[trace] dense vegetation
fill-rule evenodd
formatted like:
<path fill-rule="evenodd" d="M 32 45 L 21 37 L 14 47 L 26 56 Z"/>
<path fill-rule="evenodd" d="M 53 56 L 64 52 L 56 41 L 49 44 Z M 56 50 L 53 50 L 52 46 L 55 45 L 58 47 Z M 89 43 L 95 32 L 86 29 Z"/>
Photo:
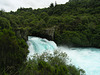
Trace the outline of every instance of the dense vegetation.
<path fill-rule="evenodd" d="M 83 75 L 81 74 L 85 75 L 85 74 L 84 70 L 77 68 L 74 66 L 70 64 L 69 66 L 68 62 L 69 64 L 69 59 L 66 53 L 61 52 L 57 51 L 54 51 L 53 55 L 52 53 L 45 52 L 41 55 L 36 54 L 34 55 L 32 60 L 28 60 L 30 61 L 26 62 L 26 66 L 23 66 L 20 71 L 19 74 L 20 75 L 81 75 L 79 74 Z"/>
<path fill-rule="evenodd" d="M 38 9 L 32 10 L 32 8 L 20 8 L 15 12 L 12 11 L 7 13 L 2 11 L 0 11 L 0 13 L 2 21 L 4 21 L 8 20 L 9 22 L 8 24 L 4 24 L 8 26 L 11 25 L 13 30 L 16 32 L 19 30 L 20 30 L 20 33 L 16 33 L 16 34 L 18 37 L 21 33 L 21 37 L 24 38 L 24 35 L 26 35 L 25 31 L 26 33 L 27 31 L 27 35 L 39 36 L 40 37 L 44 36 L 44 37 L 48 38 L 50 37 L 46 37 L 45 34 L 42 33 L 44 29 L 49 28 L 55 27 L 56 30 L 55 31 L 54 39 L 53 40 L 58 44 L 65 44 L 69 46 L 88 47 L 100 47 L 100 28 L 100 13 L 99 15 L 100 9 L 100 1 L 98 0 L 68 0 L 70 1 L 65 4 L 60 4 L 62 5 L 55 4 L 54 6 L 53 2 L 48 8 Z"/>
<path fill-rule="evenodd" d="M 25 41 L 26 40 L 21 39 L 23 38 L 18 38 L 15 34 L 15 32 L 13 31 L 11 26 L 10 25 L 9 21 L 5 18 L 0 17 L 0 75 L 4 75 L 1 73 L 5 73 L 5 71 L 8 73 L 13 72 L 11 73 L 17 72 L 15 71 L 19 69 L 21 65 L 23 65 L 26 60 L 26 59 L 28 52 L 28 47 Z"/>
<path fill-rule="evenodd" d="M 41 9 L 37 9 L 33 10 L 32 8 L 20 8 L 16 11 L 15 12 L 11 11 L 12 12 L 6 12 L 2 10 L 0 12 L 0 59 L 0 71 L 1 71 L 6 74 L 5 71 L 10 74 L 10 72 L 13 73 L 11 72 L 15 73 L 15 71 L 19 70 L 22 66 L 20 65 L 25 65 L 25 66 L 34 64 L 38 61 L 35 61 L 31 64 L 30 63 L 34 60 L 29 61 L 26 65 L 23 63 L 27 60 L 26 59 L 28 53 L 28 49 L 27 45 L 25 41 L 27 36 L 30 35 L 36 36 L 49 38 L 49 36 L 47 37 L 43 32 L 45 29 L 55 27 L 55 33 L 54 38 L 53 40 L 58 44 L 62 44 L 70 46 L 81 47 L 99 47 L 100 49 L 100 1 L 98 0 L 68 0 L 70 1 L 65 4 L 60 4 L 62 5 L 55 4 L 51 4 L 50 7 Z M 48 74 L 49 73 L 53 73 L 57 67 L 56 67 L 50 63 L 48 62 L 42 61 L 40 62 L 39 60 L 40 64 L 44 64 L 51 67 L 48 68 L 49 70 Z M 65 72 L 69 70 L 65 67 L 69 67 L 68 66 L 64 67 L 64 65 L 61 65 L 61 69 L 60 70 L 61 72 L 62 68 L 65 68 Z M 34 69 L 37 70 L 40 72 L 38 72 L 36 71 L 36 74 L 41 73 L 42 69 L 40 70 L 36 68 Z M 25 67 L 27 68 L 31 68 L 33 69 L 35 68 L 33 67 Z M 43 67 L 43 71 L 45 69 L 46 71 L 46 67 Z M 58 67 L 59 69 L 60 67 L 60 66 Z M 50 69 L 53 68 L 53 70 Z M 22 71 L 24 71 L 23 68 Z M 36 65 L 38 64 L 37 62 Z M 35 66 L 38 67 L 40 66 Z M 26 71 L 25 73 L 27 74 Z M 26 38 L 25 36 L 26 34 Z M 30 69 L 29 71 L 31 71 Z M 73 73 L 72 75 L 74 75 Z M 23 67 L 25 68 L 24 66 Z"/>

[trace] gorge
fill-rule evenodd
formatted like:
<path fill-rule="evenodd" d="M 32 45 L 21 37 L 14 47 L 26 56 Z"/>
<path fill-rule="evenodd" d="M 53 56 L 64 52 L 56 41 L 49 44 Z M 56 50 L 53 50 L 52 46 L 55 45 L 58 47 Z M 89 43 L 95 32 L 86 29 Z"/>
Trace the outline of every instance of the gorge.
<path fill-rule="evenodd" d="M 60 75 L 81 75 L 80 72 L 85 70 L 86 74 L 87 75 L 100 75 L 100 47 L 100 0 L 70 0 L 64 4 L 58 4 L 54 5 L 52 2 L 49 7 L 45 8 L 34 9 L 30 7 L 28 8 L 21 7 L 14 11 L 7 12 L 1 9 L 0 12 L 0 75 Z M 53 53 L 56 49 L 59 53 L 60 51 L 65 52 L 65 57 L 67 53 L 72 65 L 64 64 L 66 63 L 63 57 L 64 53 L 60 58 L 59 56 L 53 57 L 54 55 L 50 54 L 52 55 L 47 56 L 49 60 L 50 61 L 46 62 L 43 60 L 46 56 L 42 55 L 40 60 L 39 56 L 34 56 L 37 58 L 28 61 L 26 60 L 30 58 L 32 59 L 31 55 L 35 55 L 35 53 L 39 53 L 39 55 L 40 55 L 45 52 Z M 34 60 L 38 58 L 37 57 L 39 58 L 39 60 Z M 60 65 L 56 65 L 56 63 L 58 64 Z M 25 42 L 28 41 L 28 43 Z M 82 69 L 77 69 L 80 68 Z"/>

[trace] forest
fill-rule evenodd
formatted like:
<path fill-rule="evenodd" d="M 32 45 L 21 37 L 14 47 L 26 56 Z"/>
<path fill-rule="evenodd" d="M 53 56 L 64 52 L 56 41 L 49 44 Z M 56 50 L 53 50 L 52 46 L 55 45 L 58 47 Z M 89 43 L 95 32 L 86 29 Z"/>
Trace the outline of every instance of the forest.
<path fill-rule="evenodd" d="M 100 48 L 100 1 L 98 0 L 69 0 L 69 2 L 67 2 L 64 4 L 59 4 L 55 3 L 54 5 L 52 2 L 48 8 L 37 9 L 27 8 L 18 8 L 17 11 L 13 11 L 7 12 L 3 10 L 0 10 L 0 74 L 2 75 L 46 75 L 66 75 L 64 74 L 71 75 L 80 75 L 79 73 L 81 70 L 84 74 L 83 70 L 75 68 L 74 66 L 66 65 L 66 67 L 65 68 L 65 64 L 59 63 L 60 66 L 59 66 L 55 64 L 53 66 L 54 60 L 53 62 L 50 58 L 47 62 L 41 59 L 37 60 L 34 59 L 29 61 L 30 62 L 26 62 L 28 53 L 29 53 L 27 43 L 26 43 L 28 35 L 29 36 L 34 36 L 47 38 L 47 39 L 55 41 L 58 45 L 66 45 L 70 47 L 93 47 Z M 51 38 L 50 39 L 51 36 L 47 34 L 43 33 L 46 31 L 44 30 L 49 30 L 49 28 L 55 28 L 53 37 Z M 60 62 L 61 61 L 64 62 L 63 60 L 59 59 L 59 57 L 60 56 L 56 56 Z M 46 72 L 45 74 L 43 70 L 47 71 Z M 29 72 L 30 72 L 30 74 L 26 74 Z M 54 59 L 56 58 L 54 57 L 53 57 Z M 50 60 L 52 61 L 50 62 L 49 62 Z M 34 66 L 29 66 L 32 65 Z M 71 72 L 69 71 L 72 70 Z M 26 69 L 25 67 L 26 65 Z M 33 71 L 34 69 L 34 73 Z"/>

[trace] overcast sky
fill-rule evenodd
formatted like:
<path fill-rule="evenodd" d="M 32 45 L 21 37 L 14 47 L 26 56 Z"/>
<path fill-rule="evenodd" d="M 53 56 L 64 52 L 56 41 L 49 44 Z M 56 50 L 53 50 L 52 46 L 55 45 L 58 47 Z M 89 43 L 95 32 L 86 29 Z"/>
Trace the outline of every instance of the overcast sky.
<path fill-rule="evenodd" d="M 56 4 L 65 4 L 65 3 L 69 1 L 67 0 L 4 0 L 0 0 L 0 11 L 2 9 L 6 11 L 8 11 L 6 12 L 13 10 L 11 11 L 15 11 L 19 8 L 22 7 L 29 8 L 30 7 L 34 9 L 48 7 L 51 3 L 55 3 L 55 1 L 58 3 Z"/>

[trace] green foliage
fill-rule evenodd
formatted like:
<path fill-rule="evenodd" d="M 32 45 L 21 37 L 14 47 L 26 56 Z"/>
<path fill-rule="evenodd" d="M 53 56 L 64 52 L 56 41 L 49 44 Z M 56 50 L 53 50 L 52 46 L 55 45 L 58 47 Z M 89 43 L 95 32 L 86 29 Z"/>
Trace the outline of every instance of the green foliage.
<path fill-rule="evenodd" d="M 15 34 L 12 30 L 4 29 L 1 31 L 0 32 L 0 59 L 1 57 L 0 62 L 0 71 L 2 71 L 2 70 L 6 72 L 6 73 L 10 73 L 10 70 L 14 71 L 11 73 L 12 74 L 22 65 L 25 60 L 26 62 L 26 58 L 28 53 L 27 47 L 28 49 L 27 45 L 23 39 L 18 39 L 15 35 Z M 2 72 L 3 74 L 5 73 L 3 72 Z"/>
<path fill-rule="evenodd" d="M 0 25 L 1 29 L 7 28 L 8 30 L 10 28 L 10 24 L 9 20 L 5 19 L 7 18 L 0 17 Z"/>
<path fill-rule="evenodd" d="M 80 71 L 81 73 L 81 74 L 85 75 L 85 74 L 84 70 L 74 67 L 76 66 L 70 65 L 68 64 L 69 58 L 68 58 L 66 53 L 56 51 L 55 50 L 53 54 L 46 52 L 45 51 L 42 55 L 36 54 L 33 56 L 33 59 L 26 62 L 26 66 L 23 66 L 19 72 L 19 75 L 41 75 L 39 74 L 44 75 L 80 75 Z"/>
<path fill-rule="evenodd" d="M 16 11 L 15 12 L 11 11 L 12 12 L 6 12 L 2 10 L 0 12 L 0 59 L 0 75 L 2 71 L 4 73 L 1 75 L 6 75 L 8 74 L 15 75 L 13 74 L 15 72 L 18 71 L 16 74 L 18 74 L 19 71 L 21 75 L 25 74 L 27 75 L 31 75 L 33 74 L 38 75 L 40 74 L 57 75 L 61 74 L 62 75 L 68 74 L 69 75 L 79 75 L 79 71 L 82 71 L 77 69 L 74 66 L 70 65 L 71 66 L 65 65 L 64 59 L 59 58 L 59 55 L 55 55 L 53 58 L 51 54 L 49 57 L 47 53 L 46 58 L 45 57 L 45 52 L 43 55 L 39 56 L 37 56 L 38 60 L 35 59 L 31 60 L 24 65 L 25 66 L 22 65 L 26 59 L 28 51 L 27 48 L 28 48 L 26 43 L 25 41 L 28 35 L 30 35 L 42 37 L 49 39 L 50 38 L 49 33 L 45 34 L 44 35 L 45 30 L 48 30 L 50 26 L 52 28 L 56 27 L 55 28 L 55 32 L 53 37 L 55 42 L 58 44 L 62 44 L 70 46 L 81 47 L 98 47 L 100 48 L 100 7 L 100 1 L 98 0 L 68 0 L 70 1 L 65 4 L 58 4 L 54 6 L 53 2 L 48 8 L 38 9 L 33 10 L 32 8 L 20 8 Z M 18 70 L 21 66 L 22 67 L 21 72 Z M 49 61 L 44 61 L 46 60 L 44 59 L 48 60 Z M 69 72 L 70 70 L 70 74 Z"/>
<path fill-rule="evenodd" d="M 86 35 L 83 34 L 79 32 L 71 31 L 65 31 L 67 32 L 64 31 L 61 35 L 55 34 L 57 36 L 55 40 L 57 43 L 60 43 L 64 45 L 65 44 L 67 44 L 69 46 L 73 46 L 77 47 L 78 45 L 78 47 L 83 46 L 84 47 L 85 46 L 89 46 L 89 42 L 86 36 Z M 61 40 L 56 39 L 59 38 Z"/>
<path fill-rule="evenodd" d="M 16 36 L 20 36 L 24 39 L 23 34 L 26 34 L 22 32 L 27 32 L 27 35 L 33 35 L 34 36 L 44 37 L 48 39 L 50 38 L 46 36 L 50 34 L 44 34 L 45 30 L 47 30 L 50 26 L 51 28 L 55 26 L 55 30 L 54 41 L 58 44 L 64 44 L 74 46 L 89 47 L 87 46 L 94 47 L 100 47 L 96 42 L 94 45 L 93 40 L 98 42 L 98 40 L 94 38 L 98 38 L 100 30 L 99 28 L 100 24 L 100 17 L 99 10 L 100 6 L 100 1 L 96 0 L 97 1 L 91 0 L 71 0 L 65 4 L 58 4 L 54 6 L 54 5 L 55 4 L 51 3 L 50 7 L 41 9 L 38 9 L 32 10 L 32 8 L 20 8 L 15 12 L 5 13 L 7 12 L 1 11 L 0 12 L 0 27 L 1 29 L 5 28 L 9 28 L 10 27 L 16 32 Z M 18 33 L 19 31 L 19 35 Z"/>
<path fill-rule="evenodd" d="M 59 18 L 57 17 L 50 17 L 47 24 L 48 24 L 48 26 L 52 27 L 52 26 L 60 24 L 59 23 Z"/>
<path fill-rule="evenodd" d="M 46 23 L 48 21 L 49 17 L 49 15 L 45 12 L 44 12 L 40 14 L 40 18 L 43 19 Z"/>

